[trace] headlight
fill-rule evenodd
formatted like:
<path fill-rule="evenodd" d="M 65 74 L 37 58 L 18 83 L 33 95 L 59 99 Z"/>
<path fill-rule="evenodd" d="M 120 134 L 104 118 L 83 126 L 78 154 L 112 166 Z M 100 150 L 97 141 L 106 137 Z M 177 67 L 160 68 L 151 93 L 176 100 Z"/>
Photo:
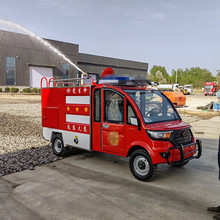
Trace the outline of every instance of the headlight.
<path fill-rule="evenodd" d="M 154 140 L 154 139 L 157 140 L 169 140 L 173 131 L 157 131 L 147 130 L 147 133 L 150 138 Z"/>

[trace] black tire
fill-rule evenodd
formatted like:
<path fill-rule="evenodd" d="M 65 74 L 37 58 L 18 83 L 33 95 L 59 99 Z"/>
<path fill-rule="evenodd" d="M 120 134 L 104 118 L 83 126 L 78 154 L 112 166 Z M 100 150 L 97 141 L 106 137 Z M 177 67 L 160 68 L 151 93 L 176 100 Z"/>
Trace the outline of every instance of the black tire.
<path fill-rule="evenodd" d="M 182 164 L 176 165 L 172 165 L 172 167 L 183 167 L 190 162 L 188 161 L 186 162 L 185 162 Z"/>
<path fill-rule="evenodd" d="M 137 149 L 132 153 L 130 157 L 129 164 L 131 172 L 135 178 L 141 181 L 146 181 L 151 179 L 155 173 L 156 171 L 157 166 L 155 165 L 153 165 L 151 158 L 146 150 L 142 149 Z"/>
<path fill-rule="evenodd" d="M 53 153 L 57 156 L 61 157 L 65 155 L 66 152 L 66 148 L 64 147 L 63 140 L 61 135 L 55 135 L 53 138 L 52 143 L 52 147 Z"/>

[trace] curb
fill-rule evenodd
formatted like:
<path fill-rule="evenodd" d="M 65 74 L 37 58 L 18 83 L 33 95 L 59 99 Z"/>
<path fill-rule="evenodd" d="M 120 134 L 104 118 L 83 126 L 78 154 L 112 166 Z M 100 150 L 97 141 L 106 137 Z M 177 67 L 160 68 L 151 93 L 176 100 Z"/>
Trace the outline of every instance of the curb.
<path fill-rule="evenodd" d="M 0 98 L 1 96 L 5 97 L 6 96 L 11 97 L 15 97 L 30 96 L 39 96 L 42 94 L 32 93 L 0 93 Z"/>

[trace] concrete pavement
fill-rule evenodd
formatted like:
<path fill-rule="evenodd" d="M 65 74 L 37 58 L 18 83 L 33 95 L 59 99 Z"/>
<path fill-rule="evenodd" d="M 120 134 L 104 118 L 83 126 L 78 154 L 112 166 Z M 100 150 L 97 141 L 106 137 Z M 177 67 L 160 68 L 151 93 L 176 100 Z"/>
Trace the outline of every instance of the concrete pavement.
<path fill-rule="evenodd" d="M 203 139 L 203 156 L 198 160 L 193 160 L 189 164 L 182 168 L 173 168 L 166 165 L 159 165 L 157 174 L 153 180 L 149 182 L 141 182 L 135 179 L 130 172 L 128 164 L 128 159 L 96 152 L 80 152 L 68 158 L 30 170 L 23 171 L 19 173 L 11 174 L 0 178 L 0 219 L 100 219 L 162 219 L 166 220 L 187 219 L 194 219 L 203 220 L 212 219 L 212 215 L 206 212 L 208 206 L 220 205 L 220 182 L 218 178 L 217 153 L 218 145 L 218 137 L 220 133 L 220 117 L 215 117 L 209 120 L 196 122 L 192 124 L 196 136 Z"/>

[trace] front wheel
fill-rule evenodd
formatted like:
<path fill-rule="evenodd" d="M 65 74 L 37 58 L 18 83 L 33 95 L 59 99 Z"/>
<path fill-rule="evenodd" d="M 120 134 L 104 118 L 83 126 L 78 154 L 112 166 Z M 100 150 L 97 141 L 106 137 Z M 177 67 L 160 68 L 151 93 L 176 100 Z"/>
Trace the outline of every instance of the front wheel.
<path fill-rule="evenodd" d="M 139 180 L 144 181 L 151 179 L 154 174 L 156 171 L 156 165 L 153 165 L 150 157 L 147 151 L 143 149 L 138 149 L 131 154 L 129 162 L 130 168 L 130 169 L 135 178 Z"/>
<path fill-rule="evenodd" d="M 52 142 L 52 149 L 54 153 L 56 156 L 60 156 L 60 157 L 65 155 L 66 149 L 64 146 L 62 136 L 60 135 L 55 135 Z"/>

